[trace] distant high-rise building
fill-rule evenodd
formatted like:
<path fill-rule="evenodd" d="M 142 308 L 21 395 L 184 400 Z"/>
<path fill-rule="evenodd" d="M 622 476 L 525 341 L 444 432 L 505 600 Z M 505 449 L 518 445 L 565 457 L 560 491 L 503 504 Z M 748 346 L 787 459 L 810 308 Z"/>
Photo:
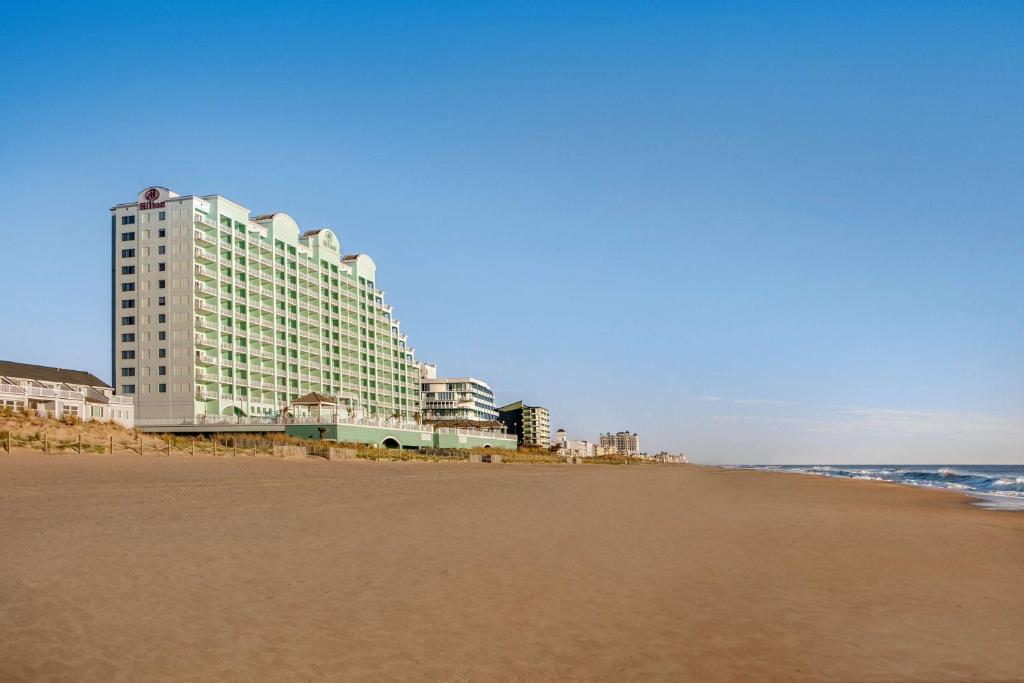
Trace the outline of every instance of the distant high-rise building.
<path fill-rule="evenodd" d="M 525 405 L 521 400 L 498 409 L 498 419 L 505 424 L 507 431 L 516 434 L 519 440 L 519 444 L 526 447 L 539 447 L 546 448 L 550 447 L 550 415 L 548 410 L 542 407 Z"/>
<path fill-rule="evenodd" d="M 622 431 L 614 434 L 610 433 L 600 435 L 600 445 L 605 452 L 611 452 L 623 455 L 638 455 L 640 451 L 639 435 L 626 431 Z"/>

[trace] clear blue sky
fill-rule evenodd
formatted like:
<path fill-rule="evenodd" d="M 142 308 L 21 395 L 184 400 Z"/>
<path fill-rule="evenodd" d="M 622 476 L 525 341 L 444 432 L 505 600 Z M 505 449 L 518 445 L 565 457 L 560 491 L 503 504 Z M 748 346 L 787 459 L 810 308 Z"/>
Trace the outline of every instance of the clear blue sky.
<path fill-rule="evenodd" d="M 1018 2 L 688 3 L 292 3 L 16 3 L 0 6 L 0 201 L 3 205 L 0 358 L 81 368 L 109 375 L 109 207 L 156 183 L 183 193 L 226 195 L 257 212 L 286 211 L 304 228 L 334 227 L 346 252 L 369 252 L 378 263 L 380 279 L 421 359 L 436 361 L 443 373 L 484 377 L 502 400 L 545 404 L 572 438 L 595 438 L 602 431 L 637 430 L 646 450 L 681 449 L 702 462 L 1022 462 L 1024 452 L 1024 4 Z"/>

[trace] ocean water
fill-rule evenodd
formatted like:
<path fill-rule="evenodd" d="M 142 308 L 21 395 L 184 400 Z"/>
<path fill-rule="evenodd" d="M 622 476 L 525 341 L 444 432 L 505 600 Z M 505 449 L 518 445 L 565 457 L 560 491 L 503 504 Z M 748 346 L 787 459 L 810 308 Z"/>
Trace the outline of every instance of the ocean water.
<path fill-rule="evenodd" d="M 955 490 L 979 499 L 977 505 L 988 509 L 1024 511 L 1024 465 L 791 465 L 787 466 L 749 466 L 745 468 L 800 473 L 821 476 L 876 480 L 914 486 Z"/>

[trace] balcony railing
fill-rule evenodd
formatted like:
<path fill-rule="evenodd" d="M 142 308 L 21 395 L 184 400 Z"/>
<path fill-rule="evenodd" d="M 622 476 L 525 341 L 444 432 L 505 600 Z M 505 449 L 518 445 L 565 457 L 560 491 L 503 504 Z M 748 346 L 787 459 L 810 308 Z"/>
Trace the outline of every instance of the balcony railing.
<path fill-rule="evenodd" d="M 21 386 L 4 383 L 0 383 L 0 394 L 13 395 L 17 395 L 21 396 L 26 394 L 26 388 Z"/>

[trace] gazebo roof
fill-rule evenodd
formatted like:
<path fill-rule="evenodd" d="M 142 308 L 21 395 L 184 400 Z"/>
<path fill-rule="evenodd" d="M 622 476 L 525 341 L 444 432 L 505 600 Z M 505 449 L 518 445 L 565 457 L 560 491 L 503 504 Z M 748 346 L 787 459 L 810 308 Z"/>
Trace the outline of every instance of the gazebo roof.
<path fill-rule="evenodd" d="M 337 400 L 335 397 L 322 394 L 315 392 L 311 392 L 293 400 L 291 405 L 307 405 L 336 404 Z"/>

